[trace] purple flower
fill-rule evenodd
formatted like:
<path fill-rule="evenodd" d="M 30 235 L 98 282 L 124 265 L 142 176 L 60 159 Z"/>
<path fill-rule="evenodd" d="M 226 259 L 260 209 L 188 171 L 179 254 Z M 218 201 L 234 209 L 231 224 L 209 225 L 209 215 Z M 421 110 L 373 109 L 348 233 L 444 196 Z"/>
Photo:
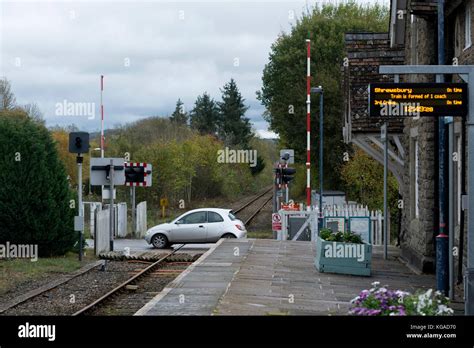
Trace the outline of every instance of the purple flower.
<path fill-rule="evenodd" d="M 381 310 L 375 309 L 370 309 L 367 311 L 367 315 L 371 316 L 375 316 L 380 314 L 381 312 Z"/>

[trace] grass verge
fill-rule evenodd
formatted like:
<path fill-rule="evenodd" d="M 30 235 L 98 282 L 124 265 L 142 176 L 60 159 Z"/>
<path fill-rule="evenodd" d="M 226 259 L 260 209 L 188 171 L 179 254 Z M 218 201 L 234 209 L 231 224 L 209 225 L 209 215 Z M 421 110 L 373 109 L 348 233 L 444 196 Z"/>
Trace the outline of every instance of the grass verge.
<path fill-rule="evenodd" d="M 269 231 L 265 230 L 266 231 L 248 231 L 247 234 L 247 238 L 266 239 L 273 239 L 273 233 L 270 229 Z"/>
<path fill-rule="evenodd" d="M 82 263 L 78 261 L 78 255 L 74 253 L 69 253 L 62 257 L 44 258 L 38 258 L 38 261 L 33 262 L 29 259 L 0 260 L 0 296 L 23 283 L 37 280 L 45 277 L 73 272 L 83 266 L 87 263 L 96 259 L 93 252 L 89 251 L 84 255 Z"/>

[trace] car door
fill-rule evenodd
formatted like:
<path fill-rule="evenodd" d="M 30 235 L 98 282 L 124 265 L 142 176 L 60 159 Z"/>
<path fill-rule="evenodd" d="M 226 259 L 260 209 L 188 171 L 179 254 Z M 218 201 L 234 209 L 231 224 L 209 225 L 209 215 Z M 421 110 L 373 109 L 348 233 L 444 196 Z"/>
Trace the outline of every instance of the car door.
<path fill-rule="evenodd" d="M 190 213 L 184 216 L 175 222 L 177 226 L 172 232 L 173 234 L 172 239 L 174 242 L 193 243 L 198 243 L 206 241 L 207 233 L 207 211 L 202 211 L 200 212 L 196 212 Z"/>
<path fill-rule="evenodd" d="M 224 219 L 223 218 L 219 213 L 211 211 L 208 211 L 207 235 L 207 241 L 210 242 L 216 242 L 222 235 L 224 231 L 223 230 Z"/>

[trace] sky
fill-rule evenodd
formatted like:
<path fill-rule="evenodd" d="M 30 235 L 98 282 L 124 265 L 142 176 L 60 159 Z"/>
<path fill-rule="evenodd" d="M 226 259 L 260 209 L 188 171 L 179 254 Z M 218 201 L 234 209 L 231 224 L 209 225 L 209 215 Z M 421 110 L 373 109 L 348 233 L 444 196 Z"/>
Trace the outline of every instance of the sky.
<path fill-rule="evenodd" d="M 47 126 L 75 124 L 80 130 L 92 132 L 100 130 L 100 76 L 104 75 L 103 103 L 106 129 L 151 116 L 168 116 L 173 112 L 178 97 L 184 102 L 185 110 L 190 112 L 198 95 L 207 92 L 216 100 L 220 100 L 220 88 L 233 77 L 249 107 L 247 114 L 257 135 L 264 138 L 275 137 L 262 117 L 265 109 L 256 98 L 256 91 L 261 88 L 262 71 L 267 62 L 271 46 L 281 32 L 288 32 L 302 12 L 316 3 L 333 2 L 337 0 L 255 0 L 210 0 L 166 1 L 162 0 L 76 1 L 0 0 L 0 77 L 5 77 L 10 81 L 18 104 L 36 103 L 42 112 Z M 388 5 L 388 0 L 361 0 L 361 2 L 376 2 Z"/>

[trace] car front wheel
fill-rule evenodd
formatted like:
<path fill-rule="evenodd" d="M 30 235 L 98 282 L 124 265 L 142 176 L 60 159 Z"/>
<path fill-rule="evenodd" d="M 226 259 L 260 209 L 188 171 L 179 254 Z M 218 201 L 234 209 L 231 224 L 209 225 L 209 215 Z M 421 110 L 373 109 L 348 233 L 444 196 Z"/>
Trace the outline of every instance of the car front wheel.
<path fill-rule="evenodd" d="M 151 240 L 152 244 L 155 248 L 161 249 L 166 248 L 166 247 L 168 244 L 168 240 L 166 236 L 162 234 L 157 234 L 153 236 Z"/>

